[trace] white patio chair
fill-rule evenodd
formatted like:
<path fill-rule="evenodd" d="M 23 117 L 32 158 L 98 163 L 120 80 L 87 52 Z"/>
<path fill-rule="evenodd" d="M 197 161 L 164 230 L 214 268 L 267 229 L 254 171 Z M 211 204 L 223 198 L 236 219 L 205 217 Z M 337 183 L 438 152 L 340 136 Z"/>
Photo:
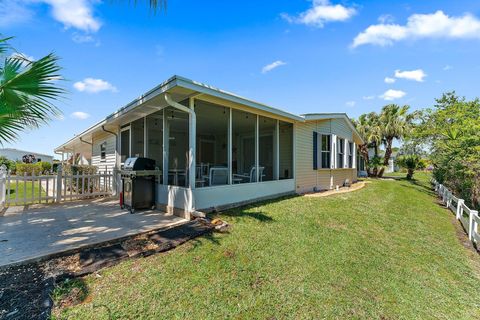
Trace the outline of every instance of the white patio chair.
<path fill-rule="evenodd" d="M 210 168 L 209 177 L 209 186 L 222 185 L 224 185 L 228 183 L 228 168 L 222 167 L 212 167 Z"/>

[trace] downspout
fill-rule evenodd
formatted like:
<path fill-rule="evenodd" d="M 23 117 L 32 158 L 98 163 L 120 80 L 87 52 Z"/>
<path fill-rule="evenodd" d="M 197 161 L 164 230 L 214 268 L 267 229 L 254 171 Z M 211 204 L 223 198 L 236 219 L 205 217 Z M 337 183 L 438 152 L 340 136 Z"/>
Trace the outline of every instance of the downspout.
<path fill-rule="evenodd" d="M 186 107 L 175 101 L 171 98 L 170 94 L 166 93 L 165 96 L 165 100 L 167 104 L 177 109 L 189 114 L 191 121 L 190 120 L 189 149 L 189 183 L 189 187 L 191 194 L 191 202 L 189 206 L 188 214 L 195 211 L 194 205 L 193 192 L 192 192 L 195 187 L 195 145 L 196 123 L 196 116 L 195 111 L 191 108 Z"/>
<path fill-rule="evenodd" d="M 82 143 L 85 143 L 90 145 L 93 146 L 93 143 L 83 140 L 83 138 L 81 137 L 79 138 Z"/>

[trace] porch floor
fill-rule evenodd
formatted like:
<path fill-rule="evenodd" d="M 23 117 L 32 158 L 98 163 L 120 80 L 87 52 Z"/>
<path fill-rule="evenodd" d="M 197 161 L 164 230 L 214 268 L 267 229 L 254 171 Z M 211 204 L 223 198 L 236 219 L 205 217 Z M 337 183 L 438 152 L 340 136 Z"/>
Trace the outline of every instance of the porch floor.
<path fill-rule="evenodd" d="M 0 266 L 34 260 L 46 256 L 128 236 L 153 230 L 170 227 L 187 222 L 185 219 L 154 210 L 140 211 L 130 215 L 126 210 L 121 210 L 116 199 L 98 199 L 93 201 L 89 200 L 62 203 L 57 205 L 39 205 L 25 209 L 21 207 L 10 207 L 0 218 Z"/>

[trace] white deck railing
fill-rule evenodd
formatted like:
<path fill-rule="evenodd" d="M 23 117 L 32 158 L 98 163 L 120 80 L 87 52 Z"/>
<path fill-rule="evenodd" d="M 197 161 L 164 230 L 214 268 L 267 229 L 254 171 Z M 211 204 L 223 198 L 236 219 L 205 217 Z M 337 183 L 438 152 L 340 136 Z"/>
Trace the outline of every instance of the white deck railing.
<path fill-rule="evenodd" d="M 117 175 L 110 171 L 103 171 L 93 174 L 68 174 L 64 173 L 60 170 L 56 173 L 48 175 L 13 175 L 0 166 L 0 209 L 6 206 L 45 203 L 56 203 L 65 201 L 89 198 L 109 196 L 115 194 L 117 183 Z"/>
<path fill-rule="evenodd" d="M 445 205 L 448 208 L 455 214 L 457 219 L 459 220 L 467 234 L 470 241 L 477 246 L 479 246 L 480 240 L 480 235 L 478 232 L 478 226 L 480 223 L 480 218 L 477 210 L 473 210 L 466 206 L 464 200 L 454 196 L 452 192 L 446 187 L 442 184 L 440 184 L 434 179 L 431 180 L 433 187 L 438 196 Z"/>

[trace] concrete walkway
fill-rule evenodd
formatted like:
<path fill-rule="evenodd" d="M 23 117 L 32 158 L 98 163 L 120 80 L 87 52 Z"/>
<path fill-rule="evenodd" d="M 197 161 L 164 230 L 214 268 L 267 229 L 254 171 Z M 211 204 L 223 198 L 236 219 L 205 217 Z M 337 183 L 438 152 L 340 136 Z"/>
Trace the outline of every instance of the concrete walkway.
<path fill-rule="evenodd" d="M 63 203 L 58 205 L 48 205 L 33 207 L 23 210 L 23 207 L 11 207 L 0 218 L 0 266 L 34 260 L 45 256 L 127 236 L 181 224 L 188 221 L 179 217 L 165 214 L 159 211 L 151 210 L 130 214 L 125 210 L 121 210 L 116 199 L 101 199 L 93 201 L 89 200 Z"/>

